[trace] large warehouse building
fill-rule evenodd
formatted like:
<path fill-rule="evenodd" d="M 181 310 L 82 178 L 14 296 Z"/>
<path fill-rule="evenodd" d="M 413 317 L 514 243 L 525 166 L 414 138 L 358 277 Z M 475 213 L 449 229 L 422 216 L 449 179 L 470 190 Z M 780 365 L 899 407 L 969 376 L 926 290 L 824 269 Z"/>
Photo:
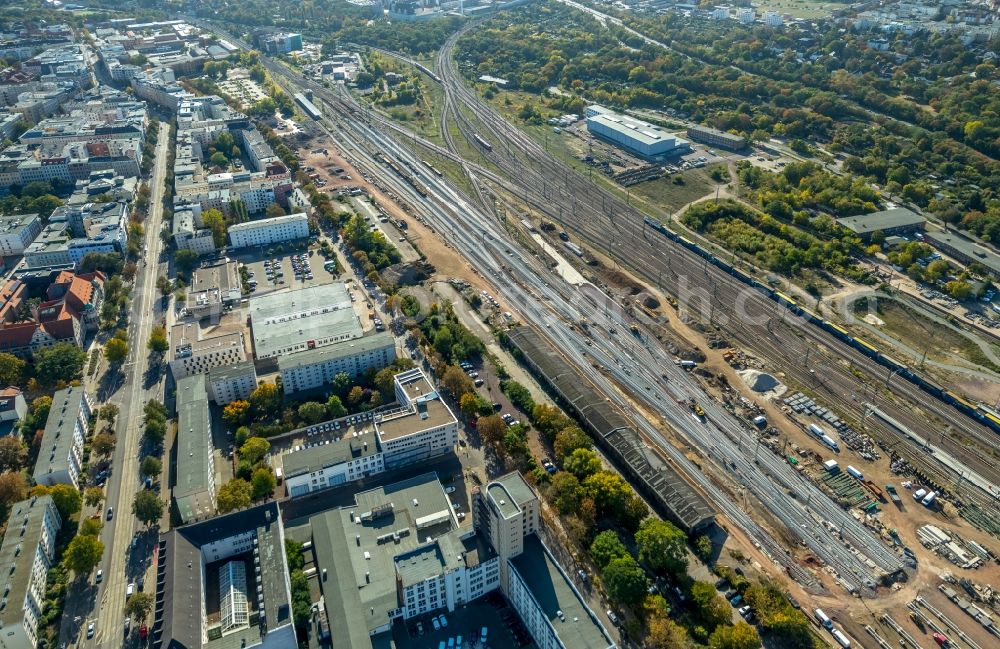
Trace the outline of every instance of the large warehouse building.
<path fill-rule="evenodd" d="M 638 155 L 648 158 L 660 157 L 673 153 L 679 153 L 691 148 L 688 142 L 664 131 L 658 126 L 618 113 L 599 105 L 592 105 L 585 109 L 588 131 L 593 134 Z"/>
<path fill-rule="evenodd" d="M 311 350 L 362 337 L 363 330 L 359 319 L 353 308 L 346 286 L 342 283 L 333 283 L 294 290 L 278 291 L 250 299 L 250 314 L 255 358 L 259 361 L 264 359 L 281 357 L 297 352 Z"/>

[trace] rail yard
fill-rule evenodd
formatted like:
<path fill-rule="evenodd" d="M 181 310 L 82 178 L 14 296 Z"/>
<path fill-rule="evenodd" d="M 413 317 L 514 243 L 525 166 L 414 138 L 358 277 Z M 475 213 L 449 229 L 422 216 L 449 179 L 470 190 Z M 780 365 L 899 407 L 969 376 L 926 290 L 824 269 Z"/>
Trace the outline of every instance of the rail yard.
<path fill-rule="evenodd" d="M 1000 520 L 994 516 L 1000 473 L 996 455 L 997 418 L 849 333 L 808 307 L 758 281 L 751 270 L 734 265 L 725 251 L 700 246 L 578 174 L 501 116 L 461 79 L 452 52 L 460 30 L 442 46 L 433 70 L 419 66 L 432 82 L 442 84 L 445 100 L 440 116 L 445 147 L 435 144 L 360 106 L 343 88 L 329 89 L 265 58 L 264 65 L 291 92 L 311 91 L 317 122 L 356 169 L 378 176 L 389 190 L 422 213 L 434 230 L 469 261 L 521 323 L 508 333 L 509 342 L 523 354 L 532 370 L 585 422 L 603 449 L 662 515 L 689 532 L 724 520 L 756 543 L 759 551 L 806 591 L 824 597 L 837 587 L 869 599 L 914 574 L 901 547 L 885 541 L 860 517 L 840 505 L 782 454 L 763 447 L 754 428 L 707 395 L 697 376 L 683 369 L 650 330 L 651 318 L 630 316 L 612 286 L 569 284 L 509 233 L 505 212 L 527 204 L 537 217 L 555 223 L 581 244 L 681 302 L 679 315 L 696 319 L 781 372 L 786 383 L 806 391 L 876 439 L 886 455 L 909 464 L 915 480 L 944 499 L 976 527 L 1000 535 Z M 424 156 L 427 152 L 459 164 L 474 186 L 473 196 L 463 196 Z M 803 552 L 791 552 L 785 539 L 789 534 L 826 568 L 822 574 L 802 562 Z M 478 159 L 468 160 L 448 125 L 453 122 Z M 754 516 L 734 495 L 753 497 L 766 517 Z M 873 629 L 868 636 L 882 638 L 886 631 Z"/>

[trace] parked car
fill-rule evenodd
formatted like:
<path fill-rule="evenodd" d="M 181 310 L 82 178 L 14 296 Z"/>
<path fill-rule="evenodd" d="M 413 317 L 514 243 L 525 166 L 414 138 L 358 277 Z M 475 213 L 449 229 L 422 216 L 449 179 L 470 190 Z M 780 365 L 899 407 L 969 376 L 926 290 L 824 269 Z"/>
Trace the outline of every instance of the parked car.
<path fill-rule="evenodd" d="M 611 623 L 617 625 L 618 623 L 618 617 L 613 611 L 609 610 L 606 613 Z"/>

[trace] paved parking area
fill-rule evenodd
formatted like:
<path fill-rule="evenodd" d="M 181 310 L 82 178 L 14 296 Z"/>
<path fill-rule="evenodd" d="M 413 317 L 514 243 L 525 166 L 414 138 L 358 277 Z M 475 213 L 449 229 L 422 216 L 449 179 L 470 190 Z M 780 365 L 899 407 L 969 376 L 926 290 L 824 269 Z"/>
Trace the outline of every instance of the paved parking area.
<path fill-rule="evenodd" d="M 513 614 L 513 610 L 508 607 L 501 597 L 489 597 L 478 600 L 451 613 L 445 613 L 448 626 L 435 631 L 430 618 L 439 616 L 440 610 L 434 616 L 428 615 L 402 622 L 397 622 L 393 627 L 393 639 L 398 649 L 438 649 L 443 641 L 447 649 L 449 638 L 453 638 L 456 643 L 452 648 L 459 649 L 458 636 L 462 638 L 461 648 L 466 649 L 484 647 L 492 649 L 527 649 L 535 646 L 526 632 L 523 632 L 528 641 L 524 644 L 519 644 L 511 627 L 520 627 L 520 622 L 509 624 L 502 616 Z M 482 626 L 487 627 L 487 639 L 485 645 L 479 643 Z M 417 629 L 417 621 L 422 625 L 424 633 L 420 635 Z M 499 608 L 490 601 L 494 602 L 506 608 Z"/>
<path fill-rule="evenodd" d="M 275 248 L 270 248 L 271 254 L 267 255 L 267 250 L 254 249 L 250 252 L 244 252 L 234 257 L 252 273 L 251 279 L 256 281 L 257 287 L 250 295 L 255 296 L 283 288 L 302 288 L 310 286 L 330 283 L 337 277 L 324 269 L 324 258 L 302 244 L 292 249 L 287 249 L 279 254 Z M 294 257 L 300 261 L 303 254 L 308 262 L 308 271 L 297 277 L 292 262 Z M 308 278 L 310 271 L 313 278 Z M 268 270 L 272 271 L 269 278 Z"/>

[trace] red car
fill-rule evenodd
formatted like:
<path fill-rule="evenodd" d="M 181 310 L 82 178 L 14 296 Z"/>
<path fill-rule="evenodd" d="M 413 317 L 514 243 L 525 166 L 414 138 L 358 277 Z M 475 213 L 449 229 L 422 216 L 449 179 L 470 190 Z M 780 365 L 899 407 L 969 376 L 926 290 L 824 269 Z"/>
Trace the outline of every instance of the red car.
<path fill-rule="evenodd" d="M 950 643 L 947 637 L 941 633 L 935 632 L 932 636 L 935 641 L 939 646 L 944 647 L 950 646 Z"/>

